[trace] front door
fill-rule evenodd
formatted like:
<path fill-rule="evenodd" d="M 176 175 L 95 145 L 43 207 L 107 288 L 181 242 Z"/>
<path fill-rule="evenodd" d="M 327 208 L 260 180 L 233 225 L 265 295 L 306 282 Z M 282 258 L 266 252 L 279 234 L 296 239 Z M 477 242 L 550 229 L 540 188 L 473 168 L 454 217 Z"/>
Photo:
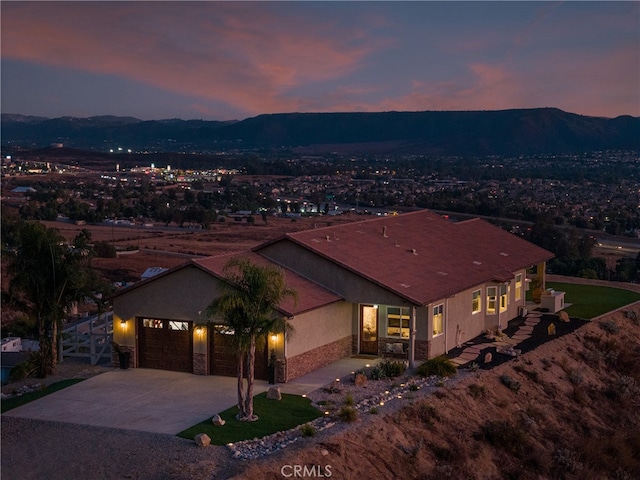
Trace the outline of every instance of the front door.
<path fill-rule="evenodd" d="M 378 307 L 367 305 L 361 305 L 360 336 L 360 353 L 378 355 Z"/>

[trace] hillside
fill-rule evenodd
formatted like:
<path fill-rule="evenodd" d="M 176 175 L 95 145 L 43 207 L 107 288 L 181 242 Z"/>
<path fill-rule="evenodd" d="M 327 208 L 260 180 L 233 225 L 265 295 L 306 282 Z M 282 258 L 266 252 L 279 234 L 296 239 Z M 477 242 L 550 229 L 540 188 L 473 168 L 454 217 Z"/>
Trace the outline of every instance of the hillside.
<path fill-rule="evenodd" d="M 300 446 L 283 450 L 280 454 L 248 465 L 235 479 L 282 479 L 282 465 L 315 466 L 326 474 L 328 465 L 332 478 L 364 478 L 376 480 L 406 478 L 437 479 L 539 479 L 544 478 L 577 479 L 636 479 L 640 465 L 640 322 L 631 320 L 620 311 L 578 328 L 574 333 L 550 342 L 516 360 L 498 366 L 491 370 L 463 375 L 431 394 L 401 401 L 406 404 L 398 411 L 363 417 L 335 435 L 322 434 L 303 441 Z M 506 375 L 520 384 L 519 389 L 510 389 L 499 379 Z M 633 311 L 640 319 L 640 303 L 623 310 Z"/>
<path fill-rule="evenodd" d="M 66 146 L 104 151 L 116 147 L 155 151 L 217 151 L 229 149 L 296 148 L 310 152 L 355 152 L 456 155 L 520 154 L 541 153 L 577 153 L 591 150 L 640 149 L 640 118 L 625 116 L 612 119 L 583 116 L 551 108 L 494 111 L 446 111 L 351 113 L 289 113 L 262 115 L 241 121 L 219 122 L 196 120 L 178 120 L 142 121 L 134 118 L 105 116 L 82 119 L 70 117 L 51 119 L 2 114 L 2 142 L 6 144 L 40 147 L 62 142 Z"/>

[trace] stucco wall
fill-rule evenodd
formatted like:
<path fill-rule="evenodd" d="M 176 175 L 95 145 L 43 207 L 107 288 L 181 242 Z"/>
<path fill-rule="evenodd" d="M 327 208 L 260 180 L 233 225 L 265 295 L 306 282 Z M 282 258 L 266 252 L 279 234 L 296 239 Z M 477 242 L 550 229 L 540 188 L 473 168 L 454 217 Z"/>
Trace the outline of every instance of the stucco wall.
<path fill-rule="evenodd" d="M 291 242 L 281 241 L 260 249 L 260 253 L 273 261 L 289 268 L 305 277 L 313 279 L 317 283 L 337 293 L 352 303 L 368 303 L 372 304 L 407 305 L 405 301 L 391 292 L 370 282 L 351 272 Z"/>
<path fill-rule="evenodd" d="M 430 357 L 440 355 L 456 347 L 459 341 L 463 343 L 468 340 L 480 335 L 488 329 L 497 329 L 500 320 L 501 328 L 506 328 L 509 321 L 517 317 L 519 307 L 525 305 L 525 271 L 523 270 L 515 273 L 522 273 L 522 294 L 519 300 L 515 300 L 515 279 L 509 282 L 507 308 L 499 314 L 487 314 L 487 287 L 499 285 L 495 283 L 489 283 L 468 289 L 452 297 L 435 302 L 429 306 L 427 310 L 429 318 L 428 323 L 429 327 L 428 331 L 431 339 L 431 345 Z M 444 304 L 444 333 L 433 338 L 433 307 L 439 304 Z M 482 290 L 481 297 L 482 304 L 480 313 L 472 314 L 472 292 L 478 289 Z M 498 292 L 497 304 L 498 310 L 500 300 Z M 458 338 L 458 329 L 460 329 L 460 335 Z"/>
<path fill-rule="evenodd" d="M 287 344 L 286 353 L 287 359 L 352 335 L 352 305 L 346 302 L 339 302 L 294 317 L 290 322 L 294 328 L 294 332 L 290 337 Z"/>

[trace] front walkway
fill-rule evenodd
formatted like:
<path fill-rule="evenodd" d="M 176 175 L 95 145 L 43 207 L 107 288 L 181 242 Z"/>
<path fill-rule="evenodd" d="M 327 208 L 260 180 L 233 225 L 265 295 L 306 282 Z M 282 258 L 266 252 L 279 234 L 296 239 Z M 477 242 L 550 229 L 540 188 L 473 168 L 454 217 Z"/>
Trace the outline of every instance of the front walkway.
<path fill-rule="evenodd" d="M 483 342 L 477 343 L 467 346 L 463 345 L 462 352 L 450 359 L 458 367 L 477 360 L 481 352 L 489 348 L 494 347 L 498 350 L 516 350 L 517 345 L 521 342 L 529 339 L 532 335 L 535 326 L 539 324 L 542 313 L 538 312 L 529 312 L 527 315 L 523 325 L 519 326 L 515 333 L 511 336 L 505 335 L 505 338 L 496 337 L 496 340 L 487 339 Z M 479 338 L 485 338 L 484 335 Z"/>

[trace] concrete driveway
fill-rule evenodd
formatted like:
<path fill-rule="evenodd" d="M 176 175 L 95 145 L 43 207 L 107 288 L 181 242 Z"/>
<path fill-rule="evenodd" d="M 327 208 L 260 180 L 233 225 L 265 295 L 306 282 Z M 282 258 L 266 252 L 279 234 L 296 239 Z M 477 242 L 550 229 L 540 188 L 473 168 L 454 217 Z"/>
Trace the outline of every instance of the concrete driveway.
<path fill-rule="evenodd" d="M 151 369 L 116 370 L 99 375 L 7 412 L 2 415 L 17 417 L 167 434 L 175 434 L 235 405 L 237 398 L 235 377 L 205 376 Z M 373 361 L 353 358 L 346 358 L 286 384 L 280 385 L 283 393 L 306 394 Z M 267 390 L 269 386 L 266 381 L 255 380 L 254 395 Z"/>

